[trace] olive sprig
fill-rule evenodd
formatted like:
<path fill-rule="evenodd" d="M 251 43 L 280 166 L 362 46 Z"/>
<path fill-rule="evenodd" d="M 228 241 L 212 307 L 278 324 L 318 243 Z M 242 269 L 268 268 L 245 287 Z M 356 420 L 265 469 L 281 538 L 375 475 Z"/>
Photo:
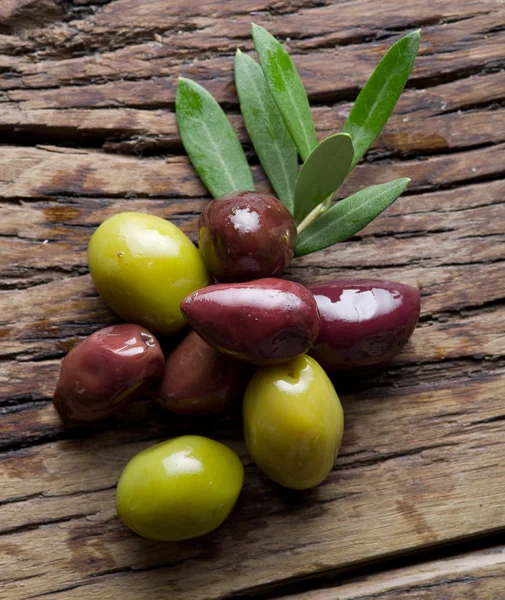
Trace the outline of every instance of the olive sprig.
<path fill-rule="evenodd" d="M 290 56 L 280 43 L 263 27 L 253 24 L 252 35 L 259 62 L 237 50 L 234 67 L 236 88 L 245 125 L 261 164 L 278 198 L 290 211 L 297 225 L 298 235 L 295 254 L 300 257 L 351 238 L 391 205 L 405 190 L 410 180 L 405 178 L 365 188 L 334 204 L 332 197 L 381 132 L 406 84 L 419 48 L 420 32 L 415 31 L 403 37 L 388 50 L 359 94 L 342 130 L 317 143 L 316 132 L 306 91 Z M 239 191 L 255 189 L 251 170 L 237 135 L 221 107 L 207 90 L 190 79 L 180 77 L 176 97 L 176 117 L 183 145 L 200 178 L 214 197 Z M 298 155 L 304 163 L 299 170 Z"/>

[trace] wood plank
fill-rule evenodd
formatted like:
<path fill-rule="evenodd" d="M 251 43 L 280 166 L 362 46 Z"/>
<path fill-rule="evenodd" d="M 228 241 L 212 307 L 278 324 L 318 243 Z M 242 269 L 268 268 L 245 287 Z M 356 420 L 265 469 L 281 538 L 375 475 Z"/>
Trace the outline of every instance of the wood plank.
<path fill-rule="evenodd" d="M 0 264 L 6 269 L 17 264 L 24 267 L 30 265 L 44 267 L 59 265 L 80 266 L 90 237 L 94 229 L 104 220 L 114 214 L 127 210 L 152 213 L 172 220 L 190 236 L 195 237 L 197 224 L 197 216 L 207 201 L 203 199 L 183 200 L 118 199 L 106 198 L 96 199 L 64 197 L 56 201 L 52 200 L 33 203 L 23 202 L 19 205 L 0 204 L 0 235 L 11 248 Z M 454 233 L 454 246 L 465 244 L 461 241 L 471 236 L 488 236 L 501 234 L 499 225 L 503 210 L 503 188 L 501 180 L 444 191 L 419 194 L 405 195 L 350 242 L 338 245 L 337 250 L 344 255 L 341 265 L 348 266 L 345 253 L 355 248 L 357 239 L 367 243 L 382 244 L 378 237 L 401 235 L 407 258 L 411 256 L 409 246 L 420 231 L 428 231 L 439 235 L 442 241 L 445 233 Z M 58 264 L 51 252 L 52 245 L 57 246 L 61 259 Z M 21 251 L 16 255 L 16 245 L 23 249 L 31 248 L 31 255 Z M 304 264 L 309 258 L 295 260 L 296 265 Z M 443 264 L 447 256 L 441 255 L 439 264 Z M 371 260 L 374 256 L 367 256 L 364 260 Z M 35 263 L 38 250 L 40 255 Z M 322 255 L 316 254 L 311 260 Z M 436 253 L 431 259 L 436 260 Z"/>
<path fill-rule="evenodd" d="M 124 135 L 149 135 L 165 139 L 167 144 L 179 144 L 173 113 L 168 109 L 152 110 L 115 107 L 107 109 L 81 109 L 58 107 L 54 109 L 41 108 L 35 109 L 20 108 L 13 102 L 0 103 L 0 125 L 4 131 L 39 133 L 52 130 L 67 136 L 81 133 L 90 137 L 102 136 L 107 132 Z M 439 115 L 445 111 L 456 111 L 503 100 L 504 95 L 501 72 L 479 75 L 475 75 L 422 90 L 413 89 L 405 91 L 399 101 L 392 118 L 388 123 L 386 131 L 392 126 L 402 127 L 397 116 L 412 112 L 417 113 L 418 117 Z M 312 108 L 318 129 L 323 132 L 338 129 L 346 117 L 353 104 L 344 102 L 331 107 L 316 106 Z M 243 139 L 245 139 L 240 117 L 232 113 L 230 119 Z M 417 127 L 415 118 L 409 117 L 409 127 Z M 427 121 L 429 127 L 432 120 Z"/>
<path fill-rule="evenodd" d="M 350 580 L 334 587 L 311 592 L 284 596 L 285 600 L 368 600 L 372 598 L 379 598 L 383 600 L 395 600 L 399 597 L 409 600 L 446 600 L 463 599 L 496 600 L 503 596 L 503 582 L 505 578 L 505 548 L 501 546 L 494 546 L 488 549 L 458 555 L 454 557 L 431 561 Z"/>
<path fill-rule="evenodd" d="M 165 43 L 153 41 L 127 46 L 98 56 L 42 61 L 21 58 L 15 62 L 8 60 L 9 76 L 3 87 L 6 91 L 4 100 L 17 104 L 22 109 L 148 106 L 156 108 L 173 105 L 178 75 L 191 76 L 207 86 L 220 102 L 236 103 L 236 97 L 232 83 L 232 56 L 224 56 L 225 51 L 201 57 L 202 45 L 209 45 L 208 33 L 205 27 L 198 32 L 192 31 L 187 36 L 192 40 L 203 37 L 198 49 L 197 63 L 184 44 L 179 56 L 173 50 L 179 45 L 170 38 Z M 492 10 L 493 5 L 503 9 L 500 0 L 488 1 L 490 5 L 488 14 L 466 19 L 450 27 L 426 27 L 426 45 L 423 45 L 411 78 L 411 84 L 427 82 L 431 79 L 440 82 L 481 71 L 488 63 L 498 69 L 504 60 L 501 51 L 505 34 L 499 30 L 505 19 L 505 10 Z M 296 39 L 288 46 L 311 98 L 326 101 L 331 98 L 348 99 L 354 97 L 376 64 L 395 38 L 368 44 L 353 44 L 327 49 L 324 44 L 308 53 L 297 51 Z M 250 17 L 247 15 L 247 32 L 240 31 L 239 42 L 244 49 L 250 49 Z M 334 5 L 328 18 L 341 19 L 340 5 Z M 300 20 L 298 35 L 308 35 L 304 20 Z M 73 36 L 75 32 L 65 27 L 65 36 Z M 237 39 L 226 45 L 228 50 L 237 45 Z M 82 46 L 89 42 L 84 38 L 75 42 Z M 54 43 L 61 45 L 70 42 L 61 39 Z M 44 44 L 48 44 L 48 35 L 43 35 Z M 389 9 L 384 18 L 390 17 Z"/>
<path fill-rule="evenodd" d="M 180 197 L 200 198 L 208 194 L 203 185 L 196 176 L 186 156 L 172 156 L 165 158 L 140 158 L 101 153 L 85 150 L 59 150 L 52 147 L 28 148 L 12 146 L 1 146 L 0 199 L 33 199 L 81 195 L 95 197 Z M 358 165 L 339 192 L 343 196 L 369 185 L 401 177 L 411 177 L 410 190 L 428 190 L 445 186 L 500 177 L 504 171 L 505 143 L 464 152 L 430 157 L 423 161 L 407 160 L 384 164 L 378 163 Z M 260 167 L 253 167 L 254 177 L 259 189 L 270 190 Z M 109 176 L 112 171 L 115 175 L 114 179 Z"/>
<path fill-rule="evenodd" d="M 9 139 L 32 138 L 38 141 L 63 142 L 70 137 L 79 141 L 84 145 L 99 145 L 108 151 L 139 154 L 143 152 L 183 151 L 173 112 L 126 109 L 99 109 L 95 110 L 77 109 L 43 109 L 22 111 L 15 107 L 0 107 L 0 128 Z M 462 149 L 483 144 L 505 142 L 505 109 L 493 111 L 491 119 L 486 111 L 436 114 L 440 109 L 439 103 L 431 111 L 423 110 L 421 115 L 395 115 L 389 121 L 386 129 L 373 146 L 376 153 L 429 153 L 454 149 Z M 314 107 L 313 114 L 319 139 L 323 139 L 342 128 L 351 105 L 340 104 L 332 107 Z M 241 117 L 231 113 L 230 119 L 242 142 L 250 145 Z"/>
<path fill-rule="evenodd" d="M 3 456 L 2 501 L 33 495 L 4 506 L 9 516 L 26 507 L 27 521 L 4 536 L 4 547 L 16 549 L 6 555 L 0 577 L 11 600 L 63 590 L 52 597 L 97 598 L 106 594 L 139 599 L 153 589 L 177 599 L 213 599 L 278 580 L 324 572 L 376 558 L 505 527 L 505 479 L 497 477 L 497 468 L 505 459 L 505 445 L 501 431 L 504 414 L 501 392 L 505 375 L 498 373 L 432 385 L 425 389 L 374 391 L 345 398 L 346 430 L 342 454 L 326 484 L 303 495 L 281 492 L 271 484 L 246 460 L 247 481 L 241 502 L 230 521 L 213 535 L 189 543 L 165 544 L 149 543 L 127 533 L 114 516 L 113 486 L 127 457 L 149 444 L 139 440 L 138 423 L 131 432 L 105 432 L 90 439 L 61 441 Z M 218 434 L 244 457 L 243 442 Z M 48 571 L 46 548 L 40 540 L 51 538 L 51 567 Z M 38 514 L 48 515 L 49 523 L 34 521 Z M 57 495 L 76 493 L 76 503 Z M 485 504 L 485 510 L 474 511 L 475 503 Z M 166 424 L 165 435 L 170 435 L 170 426 Z M 24 578 L 22 587 L 15 581 Z"/>
<path fill-rule="evenodd" d="M 7 89 L 5 98 L 24 110 L 62 108 L 146 107 L 157 108 L 173 106 L 178 76 L 194 77 L 202 84 L 221 102 L 236 103 L 236 97 L 232 81 L 232 57 L 203 60 L 192 68 L 185 64 L 174 65 L 169 61 L 154 79 L 151 67 L 137 80 L 122 79 L 76 86 L 66 85 L 60 89 L 51 89 L 62 83 L 57 80 L 47 81 L 41 89 L 34 88 Z M 323 50 L 296 57 L 296 64 L 310 97 L 325 102 L 338 99 L 347 100 L 354 97 L 393 40 L 388 43 L 380 43 L 364 54 L 360 45 L 342 47 L 338 52 Z M 450 59 L 441 55 L 419 56 L 412 77 L 412 84 L 423 82 L 434 77 L 441 69 L 445 78 L 457 78 L 458 73 L 469 74 L 481 70 L 486 63 L 495 63 L 500 67 L 502 59 L 501 51 L 505 34 L 497 32 L 484 44 L 475 42 L 473 47 L 449 53 Z M 143 54 L 150 55 L 160 52 L 155 42 Z M 125 57 L 122 69 L 126 70 L 134 57 Z M 336 91 L 334 81 L 339 81 L 339 87 Z M 72 73 L 77 65 L 71 65 Z M 323 72 L 320 65 L 325 65 Z"/>
<path fill-rule="evenodd" d="M 198 0 L 185 7 L 178 3 L 150 3 L 147 9 L 133 0 L 113 1 L 94 14 L 75 19 L 75 27 L 70 28 L 64 23 L 55 23 L 48 27 L 41 21 L 40 31 L 34 31 L 27 42 L 32 52 L 40 51 L 40 61 L 45 57 L 67 57 L 70 52 L 78 54 L 84 44 L 91 48 L 122 48 L 139 40 L 153 39 L 155 34 L 163 40 L 170 39 L 173 52 L 187 53 L 191 48 L 201 54 L 211 51 L 222 52 L 229 49 L 230 39 L 242 39 L 250 34 L 250 22 L 252 17 L 260 24 L 268 26 L 275 35 L 292 38 L 297 44 L 300 36 L 302 47 L 309 45 L 311 39 L 320 40 L 319 45 L 339 45 L 386 35 L 391 30 L 403 30 L 421 25 L 436 26 L 463 21 L 503 8 L 499 0 L 487 0 L 485 5 L 477 0 L 460 0 L 457 6 L 438 0 L 426 4 L 420 0 L 414 0 L 400 12 L 393 2 L 378 5 L 371 0 L 354 0 L 350 3 L 320 5 L 309 0 L 279 0 L 273 9 L 270 2 L 263 0 L 238 0 L 232 4 L 209 0 Z M 6 39 L 0 49 L 9 52 L 12 47 Z M 335 27 L 336 22 L 346 23 L 346 27 Z M 13 0 L 18 6 L 21 0 Z"/>

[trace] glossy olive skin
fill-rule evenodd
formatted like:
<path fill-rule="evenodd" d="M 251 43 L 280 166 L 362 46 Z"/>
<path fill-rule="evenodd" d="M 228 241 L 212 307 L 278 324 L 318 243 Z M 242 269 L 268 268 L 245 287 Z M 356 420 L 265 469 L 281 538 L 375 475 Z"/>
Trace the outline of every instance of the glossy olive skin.
<path fill-rule="evenodd" d="M 238 282 L 267 277 L 276 277 L 281 275 L 291 263 L 296 243 L 296 225 L 290 213 L 279 200 L 271 196 L 249 191 L 243 191 L 219 197 L 211 202 L 204 208 L 199 220 L 199 247 L 209 270 L 219 282 Z"/>
<path fill-rule="evenodd" d="M 182 313 L 193 329 L 210 344 L 220 351 L 256 364 L 264 364 L 286 361 L 307 351 L 316 340 L 319 332 L 319 317 L 316 304 L 312 294 L 302 284 L 274 278 L 267 278 L 245 283 L 220 284 L 201 289 L 190 296 L 181 304 Z"/>
<path fill-rule="evenodd" d="M 239 457 L 230 449 L 221 443 L 199 436 L 181 436 L 156 445 L 141 452 L 131 459 L 121 474 L 116 491 L 116 509 L 121 520 L 136 533 L 148 539 L 162 541 L 179 541 L 203 535 L 219 527 L 232 511 L 243 485 L 244 472 Z"/>
<path fill-rule="evenodd" d="M 54 406 L 64 421 L 92 422 L 109 417 L 158 382 L 162 375 L 165 361 L 159 343 L 149 331 L 139 325 L 121 324 L 105 328 L 94 333 L 74 347 L 63 360 L 53 400 Z"/>
<path fill-rule="evenodd" d="M 253 376 L 245 392 L 243 410 L 245 440 L 249 453 L 259 468 L 274 481 L 285 487 L 300 490 L 317 486 L 327 477 L 333 466 L 341 444 L 343 432 L 343 412 L 339 399 L 331 382 L 321 366 L 311 357 L 304 355 L 280 365 L 260 368 Z"/>
<path fill-rule="evenodd" d="M 349 280 L 345 279 L 315 284 L 309 287 L 315 297 L 321 318 L 321 329 L 317 343 L 310 353 L 328 370 L 350 369 L 385 363 L 399 352 L 413 333 L 420 314 L 420 295 L 419 290 L 408 285 L 386 281 L 372 280 Z"/>
<path fill-rule="evenodd" d="M 158 217 L 141 213 L 126 212 L 112 216 L 101 224 L 94 233 L 88 246 L 88 262 L 91 275 L 100 294 L 108 306 L 126 321 L 141 324 L 156 333 L 165 334 L 173 333 L 183 328 L 185 324 L 179 309 L 180 303 L 188 294 L 210 283 L 209 276 L 200 253 L 183 232 L 170 222 Z"/>
<path fill-rule="evenodd" d="M 167 358 L 163 377 L 159 386 L 154 395 L 156 402 L 163 407 L 177 414 L 197 416 L 221 412 L 227 408 L 241 397 L 248 379 L 248 370 L 246 365 L 226 355 L 219 352 L 202 339 L 196 332 L 191 331 Z"/>

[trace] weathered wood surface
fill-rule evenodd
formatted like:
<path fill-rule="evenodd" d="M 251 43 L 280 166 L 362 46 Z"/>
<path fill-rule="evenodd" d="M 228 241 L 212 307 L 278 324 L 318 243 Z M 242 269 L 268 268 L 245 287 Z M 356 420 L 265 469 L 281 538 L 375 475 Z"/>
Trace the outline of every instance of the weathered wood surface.
<path fill-rule="evenodd" d="M 436 560 L 401 568 L 388 570 L 365 577 L 357 578 L 328 588 L 306 593 L 284 596 L 285 600 L 366 600 L 379 598 L 383 600 L 452 600 L 471 600 L 490 599 L 497 600 L 503 598 L 505 574 L 505 549 L 501 546 L 492 546 L 487 549 L 440 560 Z"/>
<path fill-rule="evenodd" d="M 504 547 L 468 549 L 469 540 L 505 532 L 505 443 L 503 438 L 505 369 L 505 74 L 505 7 L 502 0 L 410 1 L 351 0 L 339 2 L 240 0 L 233 1 L 9 0 L 0 6 L 0 253 L 0 599 L 19 600 L 43 596 L 55 600 L 165 597 L 177 600 L 289 596 L 307 600 L 389 598 L 498 600 L 503 595 Z M 280 491 L 259 474 L 244 452 L 238 414 L 195 424 L 168 416 L 143 401 L 121 417 L 91 430 L 63 430 L 49 402 L 62 356 L 78 340 L 115 318 L 98 299 L 87 272 L 85 250 L 92 231 L 105 217 L 125 209 L 151 212 L 171 219 L 193 236 L 197 216 L 208 197 L 182 152 L 173 114 L 176 77 L 185 74 L 205 84 L 224 105 L 246 145 L 259 188 L 267 186 L 243 130 L 231 77 L 234 48 L 251 49 L 250 20 L 263 25 L 287 42 L 309 92 L 320 138 L 340 128 L 358 90 L 386 48 L 404 32 L 422 26 L 422 48 L 408 87 L 390 122 L 363 165 L 358 166 L 342 193 L 399 176 L 412 177 L 408 193 L 356 239 L 294 262 L 288 276 L 306 282 L 342 276 L 391 278 L 422 287 L 422 320 L 410 346 L 386 369 L 357 379 L 337 378 L 346 414 L 346 431 L 341 455 L 327 483 L 301 496 Z M 231 444 L 245 461 L 247 477 L 244 493 L 232 518 L 219 531 L 201 540 L 179 544 L 154 544 L 134 537 L 115 519 L 113 486 L 128 458 L 154 441 L 188 431 L 205 432 Z M 456 551 L 464 540 L 467 555 L 447 556 L 395 568 L 398 557 L 451 543 Z M 374 564 L 385 559 L 384 572 Z"/>

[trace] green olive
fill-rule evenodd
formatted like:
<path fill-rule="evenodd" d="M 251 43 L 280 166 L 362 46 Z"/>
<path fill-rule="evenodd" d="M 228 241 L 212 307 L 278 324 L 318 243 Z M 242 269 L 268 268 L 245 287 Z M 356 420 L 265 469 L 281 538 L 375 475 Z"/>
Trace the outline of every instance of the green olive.
<path fill-rule="evenodd" d="M 159 217 L 142 213 L 126 212 L 112 216 L 101 224 L 94 233 L 88 246 L 88 260 L 90 272 L 99 292 L 109 307 L 126 321 L 142 325 L 156 333 L 169 334 L 181 329 L 186 325 L 179 307 L 182 300 L 193 292 L 209 284 L 210 279 L 200 253 L 185 234 L 172 223 Z"/>
<path fill-rule="evenodd" d="M 344 416 L 340 401 L 330 380 L 319 364 L 311 357 L 304 355 L 282 364 L 258 369 L 252 378 L 245 392 L 243 412 L 245 440 L 249 453 L 260 469 L 270 478 L 284 487 L 301 490 L 315 487 L 325 479 L 332 468 L 342 440 Z"/>
<path fill-rule="evenodd" d="M 243 467 L 237 455 L 225 445 L 202 436 L 182 436 L 156 445 L 141 452 L 131 459 L 123 471 L 118 483 L 116 495 L 116 509 L 121 520 L 134 531 L 145 538 L 161 541 L 177 541 L 193 538 L 209 532 L 221 525 L 231 512 L 242 488 L 244 475 Z"/>

